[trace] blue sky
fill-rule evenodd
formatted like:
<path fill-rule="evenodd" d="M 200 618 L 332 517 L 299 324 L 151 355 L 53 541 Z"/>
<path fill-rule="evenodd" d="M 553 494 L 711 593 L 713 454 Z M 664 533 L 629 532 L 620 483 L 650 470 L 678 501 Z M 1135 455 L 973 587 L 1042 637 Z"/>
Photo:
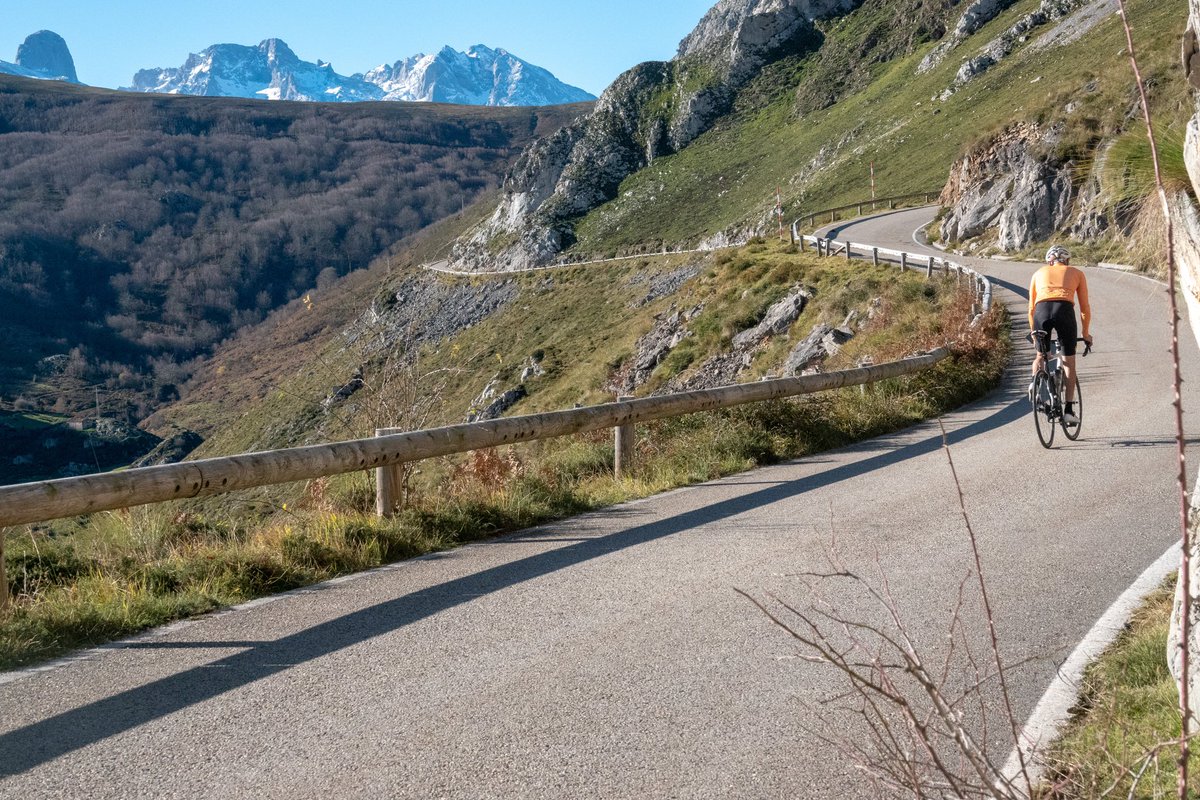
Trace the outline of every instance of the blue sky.
<path fill-rule="evenodd" d="M 678 44 L 717 0 L 605 0 L 595 3 L 565 0 L 193 0 L 184 3 L 152 0 L 5 0 L 0 17 L 0 60 L 14 61 L 17 48 L 28 34 L 47 28 L 63 36 L 72 52 L 81 82 L 112 88 L 129 84 L 137 68 L 180 66 L 189 54 L 216 43 L 256 44 L 264 38 L 280 37 L 305 61 L 328 60 L 341 74 L 351 74 L 421 52 L 431 53 L 446 45 L 462 50 L 476 43 L 505 49 L 554 73 L 559 79 L 598 95 L 620 72 L 642 61 L 670 59 Z"/>

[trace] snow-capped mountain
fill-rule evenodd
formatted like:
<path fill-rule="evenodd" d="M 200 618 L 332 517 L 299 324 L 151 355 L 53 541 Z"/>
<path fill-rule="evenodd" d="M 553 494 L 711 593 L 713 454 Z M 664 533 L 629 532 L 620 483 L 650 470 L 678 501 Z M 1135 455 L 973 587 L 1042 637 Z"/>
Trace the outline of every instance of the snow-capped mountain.
<path fill-rule="evenodd" d="M 18 48 L 15 63 L 0 61 L 0 73 L 12 74 L 32 78 L 56 80 L 78 83 L 74 62 L 66 42 L 56 33 L 46 30 L 42 30 L 28 36 Z"/>
<path fill-rule="evenodd" d="M 140 70 L 134 77 L 129 91 L 287 100 L 332 101 L 402 100 L 484 105 L 549 105 L 595 99 L 589 93 L 558 81 L 550 72 L 522 60 L 501 49 L 494 50 L 478 44 L 464 53 L 446 47 L 434 56 L 419 55 L 351 76 L 338 75 L 328 62 L 311 63 L 299 59 L 281 39 L 267 39 L 255 47 L 229 44 L 215 45 L 193 55 L 179 68 Z"/>
<path fill-rule="evenodd" d="M 316 64 L 303 61 L 280 39 L 267 39 L 255 47 L 231 44 L 214 45 L 197 54 L 193 54 L 178 68 L 140 70 L 133 76 L 133 84 L 126 90 L 142 92 L 304 101 L 358 101 L 382 99 L 386 92 L 358 77 L 348 77 L 337 74 L 329 63 L 318 60 Z"/>
<path fill-rule="evenodd" d="M 388 100 L 422 101 L 495 106 L 548 105 L 593 100 L 594 96 L 581 89 L 563 83 L 546 70 L 531 64 L 502 49 L 492 49 L 480 44 L 471 47 L 464 53 L 447 46 L 435 55 L 420 54 L 397 62 L 391 66 L 381 65 L 361 76 L 366 80 L 384 89 Z"/>

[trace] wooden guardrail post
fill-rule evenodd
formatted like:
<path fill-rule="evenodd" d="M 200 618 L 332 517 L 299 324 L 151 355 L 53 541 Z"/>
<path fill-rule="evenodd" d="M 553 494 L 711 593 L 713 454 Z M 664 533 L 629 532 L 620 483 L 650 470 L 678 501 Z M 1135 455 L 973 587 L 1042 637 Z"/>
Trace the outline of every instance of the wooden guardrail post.
<path fill-rule="evenodd" d="M 798 238 L 799 248 L 801 252 L 806 252 L 806 241 L 804 236 L 800 235 Z"/>
<path fill-rule="evenodd" d="M 863 206 L 860 202 L 857 207 L 857 216 L 861 216 L 863 212 Z"/>
<path fill-rule="evenodd" d="M 900 254 L 900 271 L 903 272 L 907 271 L 908 265 L 907 259 L 908 253 L 902 251 Z"/>
<path fill-rule="evenodd" d="M 880 262 L 879 259 L 879 252 L 878 247 L 872 247 L 872 258 L 873 266 L 878 267 Z"/>
<path fill-rule="evenodd" d="M 8 611 L 10 600 L 6 571 L 6 567 L 4 550 L 5 534 L 5 529 L 0 527 L 0 615 L 4 614 Z"/>
<path fill-rule="evenodd" d="M 614 477 L 618 480 L 632 475 L 634 467 L 634 452 L 636 431 L 633 422 L 614 427 Z M 618 396 L 617 401 L 624 402 L 635 399 L 631 396 Z"/>
<path fill-rule="evenodd" d="M 852 256 L 851 251 L 851 243 L 846 241 L 845 248 L 845 257 L 848 263 L 850 261 Z"/>
<path fill-rule="evenodd" d="M 376 472 L 376 515 L 380 518 L 389 518 L 394 516 L 403 491 L 403 464 L 393 464 L 377 467 Z M 376 437 L 384 436 L 395 432 L 390 429 L 376 429 Z"/>

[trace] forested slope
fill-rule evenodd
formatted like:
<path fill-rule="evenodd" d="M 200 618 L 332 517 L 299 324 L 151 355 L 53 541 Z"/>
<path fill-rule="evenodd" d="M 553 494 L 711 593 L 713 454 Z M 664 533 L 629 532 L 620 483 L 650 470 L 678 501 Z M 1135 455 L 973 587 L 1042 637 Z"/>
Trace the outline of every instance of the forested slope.
<path fill-rule="evenodd" d="M 5 309 L 0 325 L 0 399 L 20 407 L 72 411 L 95 400 L 94 389 L 102 389 L 109 408 L 125 408 L 135 418 L 175 396 L 193 361 L 220 341 L 284 303 L 361 267 L 404 237 L 463 208 L 498 181 L 511 160 L 534 136 L 552 131 L 587 107 L 489 109 L 421 104 L 275 104 L 211 98 L 146 97 L 0 76 L 0 306 Z"/>

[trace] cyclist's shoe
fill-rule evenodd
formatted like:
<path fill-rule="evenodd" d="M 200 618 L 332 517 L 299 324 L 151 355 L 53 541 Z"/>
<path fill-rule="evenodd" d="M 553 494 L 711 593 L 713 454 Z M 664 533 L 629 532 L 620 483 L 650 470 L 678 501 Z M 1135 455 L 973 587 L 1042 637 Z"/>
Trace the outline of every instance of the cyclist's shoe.
<path fill-rule="evenodd" d="M 1079 423 L 1079 419 L 1072 404 L 1069 404 L 1065 410 L 1062 417 L 1064 423 L 1068 426 L 1077 426 Z"/>

